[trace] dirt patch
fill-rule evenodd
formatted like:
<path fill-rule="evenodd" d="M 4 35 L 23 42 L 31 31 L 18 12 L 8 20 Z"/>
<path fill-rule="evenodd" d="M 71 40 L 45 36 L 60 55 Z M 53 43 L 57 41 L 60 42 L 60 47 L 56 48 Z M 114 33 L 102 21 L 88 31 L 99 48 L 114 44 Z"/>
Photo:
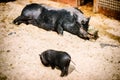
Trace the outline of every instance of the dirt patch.
<path fill-rule="evenodd" d="M 88 5 L 80 7 L 79 8 L 83 11 L 86 16 L 91 16 L 90 25 L 90 29 L 97 29 L 99 32 L 99 37 L 96 41 L 92 41 L 84 40 L 76 36 L 64 31 L 64 35 L 62 36 L 58 35 L 56 32 L 50 31 L 46 31 L 35 26 L 31 25 L 24 25 L 26 24 L 16 25 L 12 24 L 12 22 L 16 17 L 20 15 L 21 11 L 24 7 L 27 4 L 35 2 L 39 3 L 43 3 L 58 8 L 70 6 L 65 4 L 57 3 L 51 1 L 35 0 L 18 0 L 14 2 L 2 3 L 0 3 L 0 56 L 0 80 L 120 80 L 120 26 L 120 22 L 102 15 L 103 14 L 96 14 L 92 13 L 92 7 Z M 56 69 L 54 70 L 53 70 L 49 67 L 44 67 L 40 61 L 39 54 L 47 49 L 51 49 L 60 50 L 68 52 L 71 56 L 76 65 L 75 65 L 71 63 L 70 66 L 69 71 L 69 75 L 65 77 L 61 78 L 60 75 L 60 71 Z"/>

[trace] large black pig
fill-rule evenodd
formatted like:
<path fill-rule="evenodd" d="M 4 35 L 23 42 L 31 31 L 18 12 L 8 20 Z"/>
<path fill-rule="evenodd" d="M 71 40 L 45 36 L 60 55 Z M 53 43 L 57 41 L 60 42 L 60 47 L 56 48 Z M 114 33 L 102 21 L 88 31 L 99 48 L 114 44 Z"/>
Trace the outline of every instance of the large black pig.
<path fill-rule="evenodd" d="M 61 75 L 60 76 L 62 77 L 68 75 L 68 70 L 71 59 L 71 56 L 66 52 L 62 51 L 50 50 L 52 49 L 48 50 L 47 50 L 43 52 L 39 55 L 40 57 L 40 59 L 43 65 L 46 66 L 51 66 L 52 69 L 56 68 L 55 67 L 61 70 Z"/>
<path fill-rule="evenodd" d="M 63 32 L 64 30 L 69 32 L 82 38 L 85 39 L 95 38 L 94 34 L 92 34 L 88 33 L 88 26 L 90 25 L 88 25 L 90 18 L 85 18 L 82 12 L 76 8 L 68 8 L 55 10 L 50 8 L 47 8 L 45 5 L 33 3 L 28 5 L 22 10 L 22 11 L 21 15 L 14 20 L 13 22 L 14 24 L 18 24 L 18 25 L 22 23 L 28 24 L 32 24 L 39 27 L 44 29 L 46 30 L 50 30 L 55 31 L 59 34 L 63 34 Z"/>

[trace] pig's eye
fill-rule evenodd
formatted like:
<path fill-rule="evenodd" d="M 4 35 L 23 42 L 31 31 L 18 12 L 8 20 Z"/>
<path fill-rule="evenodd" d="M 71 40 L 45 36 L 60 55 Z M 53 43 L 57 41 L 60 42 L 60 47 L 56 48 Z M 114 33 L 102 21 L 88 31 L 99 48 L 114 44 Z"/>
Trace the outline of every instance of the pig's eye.
<path fill-rule="evenodd" d="M 85 25 L 83 24 L 86 24 L 86 22 L 82 20 L 81 23 L 81 24 Z"/>

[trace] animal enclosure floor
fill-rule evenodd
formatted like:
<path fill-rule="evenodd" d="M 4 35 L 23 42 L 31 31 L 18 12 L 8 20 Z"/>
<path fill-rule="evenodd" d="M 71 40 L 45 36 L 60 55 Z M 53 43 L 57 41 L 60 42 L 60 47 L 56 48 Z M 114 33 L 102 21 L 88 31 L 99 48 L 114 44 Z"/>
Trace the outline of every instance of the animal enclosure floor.
<path fill-rule="evenodd" d="M 49 5 L 55 7 L 60 8 L 65 7 L 69 7 L 69 5 L 43 0 L 18 0 L 14 2 L 2 3 L 0 3 L 0 80 L 120 80 L 120 22 L 116 20 L 107 17 L 101 14 L 95 14 L 92 12 L 92 8 L 89 4 L 84 6 L 79 7 L 84 13 L 87 17 L 91 16 L 90 24 L 90 28 L 89 30 L 93 29 L 97 29 L 99 32 L 99 37 L 96 41 L 92 41 L 84 40 L 76 36 L 64 31 L 64 35 L 63 36 L 59 35 L 55 32 L 51 31 L 46 31 L 35 26 L 31 25 L 27 25 L 23 24 L 19 25 L 14 25 L 12 22 L 15 18 L 19 16 L 22 10 L 26 4 L 33 3 L 38 2 L 36 3 L 41 3 Z M 64 51 L 68 52 L 71 55 L 72 59 L 76 65 L 75 66 L 72 62 L 70 65 L 69 72 L 68 76 L 64 77 L 60 77 L 61 72 L 57 69 L 53 70 L 49 67 L 44 67 L 41 62 L 39 56 L 39 54 L 48 49 L 52 49 Z"/>

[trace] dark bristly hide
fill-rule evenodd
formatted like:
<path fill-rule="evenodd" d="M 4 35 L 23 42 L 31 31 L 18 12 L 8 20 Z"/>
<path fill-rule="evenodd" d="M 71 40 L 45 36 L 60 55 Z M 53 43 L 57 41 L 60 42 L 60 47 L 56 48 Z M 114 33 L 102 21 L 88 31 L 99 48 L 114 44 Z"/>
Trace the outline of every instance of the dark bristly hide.
<path fill-rule="evenodd" d="M 60 74 L 61 77 L 69 75 L 68 74 L 68 70 L 71 59 L 70 55 L 66 52 L 62 51 L 51 50 L 47 50 L 43 52 L 39 55 L 40 57 L 40 59 L 43 65 L 47 67 L 50 66 L 52 69 L 57 68 L 61 70 L 61 76 Z"/>
<path fill-rule="evenodd" d="M 83 13 L 82 11 L 77 8 L 68 8 L 58 9 L 58 10 L 51 7 L 46 6 L 46 5 L 34 3 L 31 4 L 27 5 L 26 5 L 24 9 L 22 11 L 21 15 L 16 18 L 13 22 L 13 23 L 18 25 L 22 23 L 35 25 L 36 26 L 40 28 L 42 28 L 48 31 L 53 30 L 51 31 L 55 31 L 59 34 L 63 35 L 63 31 L 66 31 L 72 34 L 77 35 L 77 36 L 86 40 L 93 39 L 97 39 L 95 38 L 96 36 L 94 35 L 97 35 L 97 31 L 96 34 L 92 34 L 88 33 L 89 22 L 90 18 L 86 18 Z"/>

